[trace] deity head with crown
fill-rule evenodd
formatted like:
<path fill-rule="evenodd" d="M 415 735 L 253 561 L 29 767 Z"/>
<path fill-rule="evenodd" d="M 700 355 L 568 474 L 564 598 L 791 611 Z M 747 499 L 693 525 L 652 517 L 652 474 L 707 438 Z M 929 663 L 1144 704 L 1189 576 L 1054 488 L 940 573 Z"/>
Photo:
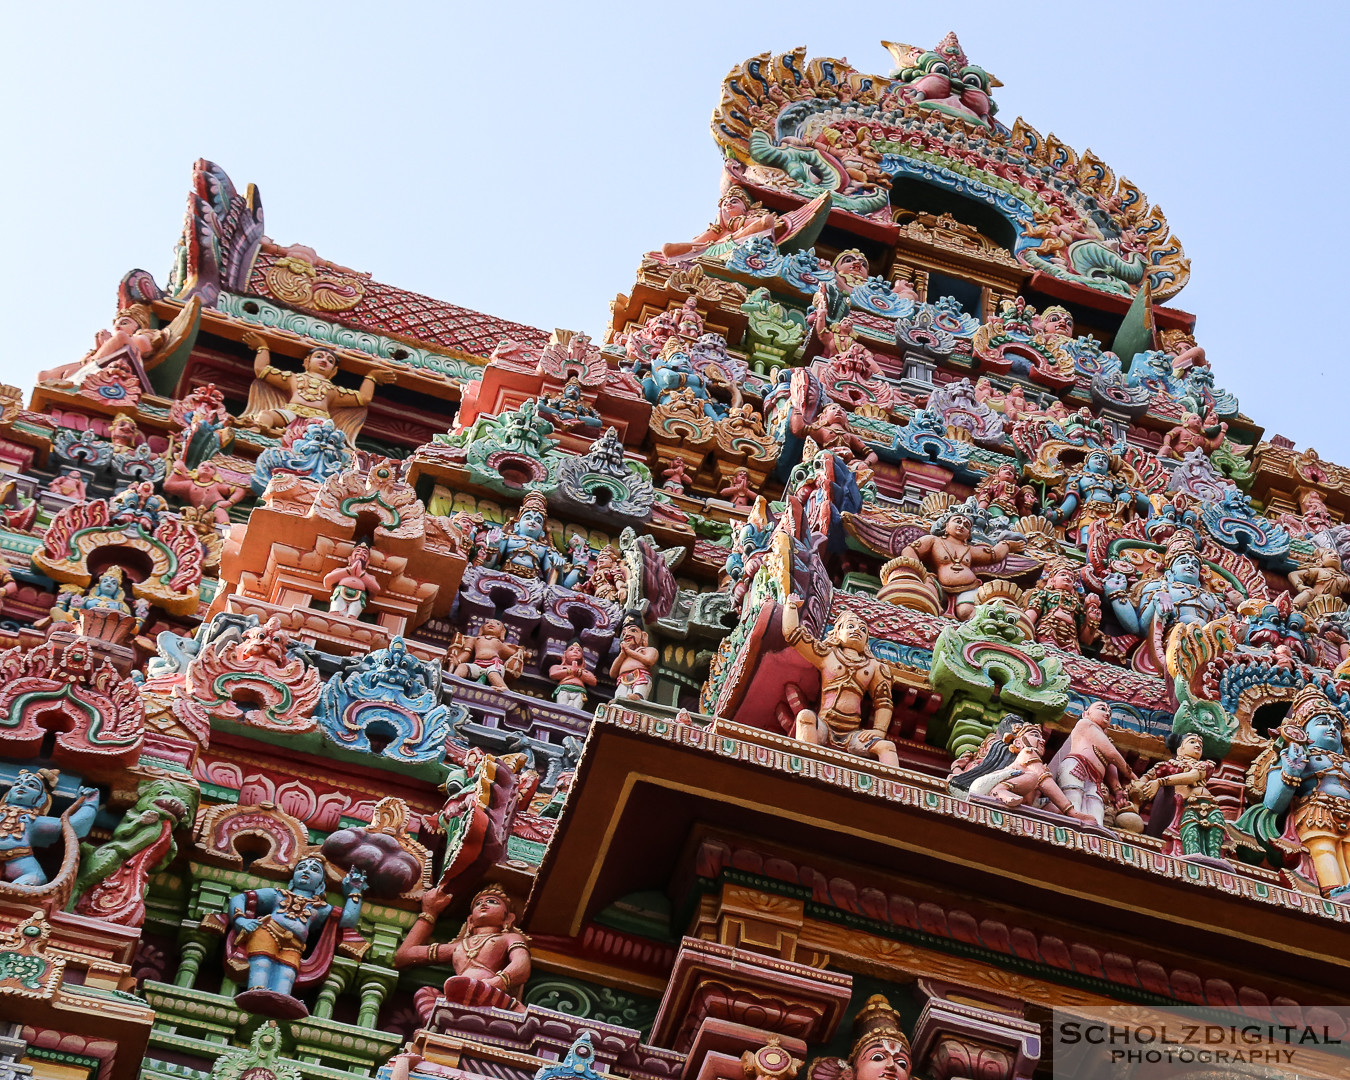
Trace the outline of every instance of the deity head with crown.
<path fill-rule="evenodd" d="M 504 527 L 497 546 L 496 567 L 517 576 L 553 583 L 566 561 L 561 553 L 556 550 L 547 532 L 547 519 L 548 509 L 545 497 L 537 492 L 530 492 L 525 497 L 519 510 Z"/>

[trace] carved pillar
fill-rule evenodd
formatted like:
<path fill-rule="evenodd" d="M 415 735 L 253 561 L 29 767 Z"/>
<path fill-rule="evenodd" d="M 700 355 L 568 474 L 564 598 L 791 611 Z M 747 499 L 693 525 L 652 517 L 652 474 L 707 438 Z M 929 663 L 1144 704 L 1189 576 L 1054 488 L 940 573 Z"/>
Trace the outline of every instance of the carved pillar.
<path fill-rule="evenodd" d="M 361 1004 L 357 1022 L 357 1026 L 372 1028 L 376 1026 L 379 1010 L 385 998 L 397 982 L 398 973 L 391 969 L 365 964 L 360 967 L 357 974 Z"/>
<path fill-rule="evenodd" d="M 332 1019 L 336 999 L 351 982 L 357 970 L 357 962 L 341 957 L 336 957 L 317 997 L 313 1015 L 322 1019 Z"/>
<path fill-rule="evenodd" d="M 173 985 L 186 989 L 193 989 L 198 972 L 203 961 L 219 944 L 219 939 L 205 934 L 195 929 L 180 934 L 180 958 L 178 967 L 173 979 Z"/>
<path fill-rule="evenodd" d="M 945 995 L 951 986 L 920 979 L 920 988 L 930 995 L 916 1023 L 912 1042 L 916 1069 L 931 1080 L 955 1080 L 977 1076 L 984 1080 L 1030 1080 L 1041 1057 L 1041 1030 L 1039 1025 L 1016 1014 L 1015 1002 L 1000 1003 L 1000 1008 L 983 1008 L 965 1001 L 949 1001 Z"/>
<path fill-rule="evenodd" d="M 722 944 L 685 938 L 678 952 L 665 995 L 653 1025 L 651 1043 L 687 1053 L 715 1044 L 721 1052 L 758 1050 L 773 1036 L 793 1042 L 787 1053 L 795 1053 L 800 1042 L 827 1042 L 832 1036 L 851 997 L 852 977 Z M 758 926 L 759 935 L 781 943 L 784 939 L 782 920 L 767 919 Z M 733 913 L 723 924 L 737 934 L 738 917 Z"/>

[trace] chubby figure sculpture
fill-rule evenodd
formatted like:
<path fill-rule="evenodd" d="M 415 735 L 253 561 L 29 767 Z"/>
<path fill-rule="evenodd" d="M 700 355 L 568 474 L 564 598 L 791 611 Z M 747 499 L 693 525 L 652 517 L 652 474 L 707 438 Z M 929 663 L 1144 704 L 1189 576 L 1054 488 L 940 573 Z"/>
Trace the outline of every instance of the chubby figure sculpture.
<path fill-rule="evenodd" d="M 516 998 L 532 971 L 528 938 L 516 928 L 516 912 L 512 899 L 495 883 L 482 888 L 471 901 L 469 913 L 458 935 L 448 943 L 430 942 L 436 920 L 452 901 L 452 895 L 438 887 L 427 890 L 423 895 L 420 915 L 395 953 L 394 964 L 400 968 L 449 961 L 455 973 L 438 992 L 436 986 L 421 988 L 413 998 L 419 1014 L 425 1023 L 438 996 L 457 1003 L 512 1009 L 519 1008 Z"/>
<path fill-rule="evenodd" d="M 1203 418 L 1197 413 L 1186 411 L 1183 415 L 1182 422 L 1166 433 L 1158 456 L 1181 461 L 1186 454 L 1198 449 L 1207 456 L 1223 444 L 1228 428 L 1227 423 L 1218 422 L 1212 411 Z"/>
<path fill-rule="evenodd" d="M 72 805 L 60 816 L 48 815 L 60 772 L 44 769 L 33 771 L 22 769 L 9 789 L 0 800 L 0 876 L 7 885 L 20 890 L 36 889 L 48 884 L 48 877 L 35 854 L 35 849 L 50 847 L 65 838 L 67 843 L 66 859 L 77 859 L 76 841 L 88 835 L 98 810 L 99 793 L 97 788 L 81 787 Z"/>
<path fill-rule="evenodd" d="M 641 615 L 634 610 L 625 615 L 620 636 L 619 653 L 611 666 L 610 675 L 617 682 L 613 700 L 650 700 L 653 686 L 653 672 L 659 659 L 659 651 L 650 645 Z"/>
<path fill-rule="evenodd" d="M 523 668 L 524 655 L 520 647 L 506 641 L 506 627 L 500 620 L 490 619 L 483 622 L 477 635 L 461 637 L 456 655 L 455 676 L 486 683 L 500 689 L 506 689 L 506 677 L 518 678 Z"/>
<path fill-rule="evenodd" d="M 1099 700 L 1088 705 L 1075 725 L 1063 747 L 1051 762 L 1056 782 L 1075 810 L 1090 817 L 1098 825 L 1104 825 L 1107 796 L 1116 807 L 1124 807 L 1126 799 L 1122 784 L 1133 780 L 1133 772 L 1107 735 L 1111 717 L 1110 704 Z"/>
<path fill-rule="evenodd" d="M 789 645 L 821 672 L 821 688 L 818 709 L 807 708 L 799 688 L 791 684 L 786 688 L 789 703 L 795 710 L 795 737 L 804 742 L 836 748 L 861 757 L 871 757 L 886 765 L 898 766 L 899 761 L 895 745 L 887 736 L 893 712 L 891 673 L 886 663 L 871 654 L 865 622 L 854 611 L 846 610 L 840 614 L 830 634 L 820 641 L 799 625 L 802 598 L 792 595 L 783 604 L 781 630 Z M 863 701 L 871 699 L 872 721 L 870 728 L 863 728 Z"/>
<path fill-rule="evenodd" d="M 557 684 L 552 698 L 560 704 L 579 709 L 585 708 L 588 697 L 588 689 L 597 684 L 597 678 L 587 663 L 581 641 L 574 639 L 566 647 L 560 662 L 551 666 L 548 671 L 549 678 Z"/>
<path fill-rule="evenodd" d="M 376 385 L 394 383 L 397 374 L 390 368 L 376 367 L 366 374 L 359 389 L 355 391 L 338 386 L 334 379 L 338 371 L 337 357 L 331 349 L 313 348 L 304 359 L 302 372 L 286 372 L 270 364 L 270 349 L 263 337 L 251 331 L 243 335 L 243 343 L 256 351 L 254 367 L 255 381 L 251 391 L 248 410 L 241 419 L 241 423 L 267 433 L 278 433 L 296 418 L 340 420 L 334 411 L 341 409 L 363 409 L 371 403 Z M 358 419 L 355 424 L 338 424 L 352 439 L 360 424 Z"/>
<path fill-rule="evenodd" d="M 1336 551 L 1323 548 L 1317 552 L 1317 565 L 1298 569 L 1289 574 L 1289 582 L 1297 591 L 1292 600 L 1292 606 L 1298 610 L 1303 610 L 1321 597 L 1350 599 L 1350 576 L 1344 571 L 1341 559 Z"/>
<path fill-rule="evenodd" d="M 1045 736 L 1041 726 L 1009 713 L 974 752 L 957 759 L 947 782 L 953 793 L 989 798 L 1011 808 L 1036 806 L 1047 801 L 1058 813 L 1089 823 L 1098 823 L 1092 815 L 1078 809 L 1057 783 L 1051 770 L 1044 762 Z"/>
<path fill-rule="evenodd" d="M 1285 845 L 1291 841 L 1307 850 L 1318 885 L 1325 896 L 1332 898 L 1350 897 L 1350 757 L 1346 753 L 1347 721 L 1316 686 L 1308 686 L 1299 692 L 1269 747 L 1253 762 L 1247 780 L 1268 815 L 1252 814 L 1251 824 L 1260 839 L 1273 843 L 1282 831 Z M 1245 814 L 1238 827 L 1250 822 Z M 1283 830 L 1277 825 L 1282 816 Z"/>
<path fill-rule="evenodd" d="M 203 461 L 194 468 L 190 468 L 181 460 L 175 460 L 163 484 L 164 491 L 199 509 L 208 507 L 216 525 L 229 525 L 229 509 L 243 498 L 247 492 L 247 487 L 227 481 L 210 461 Z"/>
<path fill-rule="evenodd" d="M 1172 759 L 1157 763 L 1129 785 L 1128 794 L 1136 806 L 1152 802 L 1148 833 L 1165 837 L 1171 846 L 1171 853 L 1185 857 L 1198 856 L 1221 860 L 1229 828 L 1226 818 L 1206 784 L 1216 765 L 1203 757 L 1204 743 L 1199 733 L 1169 734 L 1165 743 L 1174 755 Z"/>
<path fill-rule="evenodd" d="M 366 875 L 359 869 L 350 870 L 341 883 L 345 902 L 339 914 L 326 899 L 326 859 L 319 854 L 304 856 L 294 866 L 288 887 L 253 890 L 230 897 L 223 921 L 233 932 L 230 950 L 243 953 L 247 961 L 247 986 L 234 1000 L 247 1011 L 293 1019 L 309 1015 L 306 1006 L 292 996 L 304 966 L 321 967 L 322 971 L 307 971 L 306 984 L 322 977 L 331 961 L 335 930 L 355 928 L 360 916 Z"/>
<path fill-rule="evenodd" d="M 968 618 L 975 608 L 975 595 L 981 583 L 973 568 L 998 563 L 1011 552 L 1021 550 L 1023 542 L 1016 539 L 1004 539 L 993 545 L 971 544 L 972 524 L 968 515 L 954 509 L 943 514 L 935 521 L 930 534 L 919 538 L 902 550 L 902 556 L 919 561 L 935 576 L 946 598 L 951 612 L 960 620 Z"/>
<path fill-rule="evenodd" d="M 323 587 L 331 590 L 329 605 L 329 612 L 355 619 L 360 617 L 368 604 L 371 596 L 378 594 L 381 590 L 379 583 L 369 571 L 370 547 L 365 544 L 358 544 L 352 549 L 345 566 L 333 569 L 322 580 Z"/>

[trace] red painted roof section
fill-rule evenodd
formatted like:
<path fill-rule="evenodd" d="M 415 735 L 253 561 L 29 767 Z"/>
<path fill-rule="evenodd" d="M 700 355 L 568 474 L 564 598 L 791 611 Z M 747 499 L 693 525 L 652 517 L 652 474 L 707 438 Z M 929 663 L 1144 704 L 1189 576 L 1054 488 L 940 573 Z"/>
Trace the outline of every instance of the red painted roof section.
<path fill-rule="evenodd" d="M 316 316 L 359 329 L 458 350 L 480 356 L 487 357 L 504 337 L 540 347 L 548 343 L 551 332 L 469 309 L 365 278 L 360 280 L 365 295 L 353 308 L 334 312 L 303 306 L 276 296 L 269 290 L 265 273 L 278 257 L 265 252 L 259 254 L 253 267 L 248 286 L 250 292 L 274 302 L 306 311 Z"/>

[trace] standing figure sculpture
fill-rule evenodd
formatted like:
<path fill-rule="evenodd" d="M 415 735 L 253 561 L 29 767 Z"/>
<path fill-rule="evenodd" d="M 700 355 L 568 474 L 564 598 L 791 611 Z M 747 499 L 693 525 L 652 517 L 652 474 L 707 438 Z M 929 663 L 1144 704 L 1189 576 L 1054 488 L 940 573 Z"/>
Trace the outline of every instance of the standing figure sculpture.
<path fill-rule="evenodd" d="M 329 612 L 355 619 L 359 618 L 368 604 L 370 597 L 381 592 L 381 586 L 368 569 L 371 551 L 365 543 L 354 546 L 345 566 L 333 569 L 322 580 L 323 587 L 331 590 L 329 605 Z"/>
<path fill-rule="evenodd" d="M 288 887 L 251 890 L 231 897 L 222 921 L 232 932 L 227 947 L 233 961 L 242 953 L 247 963 L 247 988 L 235 996 L 236 1005 L 248 1011 L 292 1020 L 309 1015 L 306 1006 L 291 994 L 298 985 L 309 985 L 325 975 L 330 964 L 337 930 L 354 928 L 359 920 L 366 877 L 360 869 L 351 869 L 341 882 L 345 902 L 339 914 L 326 900 L 326 858 L 318 854 L 302 857 L 294 866 Z M 208 925 L 220 930 L 222 919 L 218 914 Z"/>
<path fill-rule="evenodd" d="M 1200 735 L 1190 732 L 1183 734 L 1169 734 L 1165 743 L 1174 755 L 1172 759 L 1158 763 L 1129 785 L 1129 795 L 1136 805 L 1153 802 L 1147 832 L 1168 839 L 1172 854 L 1221 859 L 1229 828 L 1226 818 L 1206 784 L 1217 765 L 1203 758 L 1204 742 Z"/>
<path fill-rule="evenodd" d="M 1220 596 L 1207 590 L 1203 581 L 1204 564 L 1199 552 L 1195 534 L 1188 529 L 1178 529 L 1169 540 L 1163 556 L 1163 572 L 1160 576 L 1144 580 L 1136 586 L 1137 594 L 1127 596 L 1128 581 L 1122 573 L 1109 573 L 1103 580 L 1104 594 L 1118 622 L 1127 632 L 1140 637 L 1163 636 L 1177 623 L 1207 623 L 1216 619 L 1226 611 L 1226 601 L 1236 605 L 1242 598 L 1232 589 L 1232 596 Z"/>
<path fill-rule="evenodd" d="M 861 757 L 870 757 L 893 767 L 900 763 L 895 745 L 887 736 L 893 712 L 890 668 L 871 653 L 865 624 L 855 612 L 846 609 L 839 616 L 831 633 L 820 641 L 800 626 L 801 597 L 792 595 L 783 604 L 781 628 L 785 641 L 822 674 L 818 709 L 807 708 L 799 688 L 792 684 L 787 687 L 788 702 L 795 710 L 795 737 L 802 742 L 833 747 Z M 863 728 L 863 700 L 871 699 L 872 721 L 870 728 Z"/>
<path fill-rule="evenodd" d="M 1086 543 L 1090 525 L 1098 520 L 1125 521 L 1135 514 L 1145 518 L 1149 516 L 1152 508 L 1147 496 L 1135 489 L 1113 470 L 1113 457 L 1105 451 L 1093 450 L 1087 457 L 1079 471 L 1070 479 L 1060 506 L 1046 509 L 1045 516 L 1054 524 L 1064 523 L 1067 536 L 1081 543 Z"/>
<path fill-rule="evenodd" d="M 584 709 L 588 698 L 588 689 L 597 684 L 597 678 L 586 661 L 583 647 L 580 641 L 575 639 L 566 646 L 560 662 L 551 666 L 548 671 L 549 678 L 558 684 L 553 694 L 553 700 L 568 707 Z"/>
<path fill-rule="evenodd" d="M 659 660 L 659 651 L 649 644 L 649 638 L 640 614 L 630 611 L 625 616 L 621 630 L 618 655 L 611 665 L 610 674 L 616 681 L 614 701 L 637 700 L 650 700 L 653 687 L 653 672 Z"/>
<path fill-rule="evenodd" d="M 1078 568 L 1067 559 L 1056 559 L 1047 564 L 1036 587 L 1028 592 L 1023 601 L 1024 614 L 1033 627 L 1035 641 L 1044 644 L 1051 644 L 1066 651 L 1079 653 L 1098 638 L 1101 615 L 1100 598 L 1094 593 L 1086 593 L 1080 582 Z"/>
<path fill-rule="evenodd" d="M 528 938 L 515 927 L 517 915 L 512 900 L 498 884 L 488 884 L 473 897 L 467 917 L 458 935 L 448 943 L 430 942 L 436 920 L 452 901 L 452 895 L 437 886 L 423 893 L 421 913 L 394 955 L 394 966 L 401 968 L 449 961 L 455 973 L 440 989 L 425 986 L 414 995 L 415 1007 L 425 1023 L 438 996 L 457 1003 L 519 1009 L 516 998 L 532 972 Z"/>
<path fill-rule="evenodd" d="M 338 386 L 334 379 L 338 372 L 337 357 L 332 350 L 322 347 L 313 348 L 305 358 L 302 372 L 287 372 L 270 365 L 270 349 L 261 335 L 251 331 L 242 336 L 243 343 L 256 351 L 254 366 L 255 378 L 241 426 L 249 426 L 268 434 L 278 434 L 296 418 L 333 419 L 349 440 L 353 440 L 365 417 L 365 408 L 370 405 L 377 385 L 394 383 L 397 375 L 392 368 L 376 367 L 366 373 L 358 391 Z"/>

